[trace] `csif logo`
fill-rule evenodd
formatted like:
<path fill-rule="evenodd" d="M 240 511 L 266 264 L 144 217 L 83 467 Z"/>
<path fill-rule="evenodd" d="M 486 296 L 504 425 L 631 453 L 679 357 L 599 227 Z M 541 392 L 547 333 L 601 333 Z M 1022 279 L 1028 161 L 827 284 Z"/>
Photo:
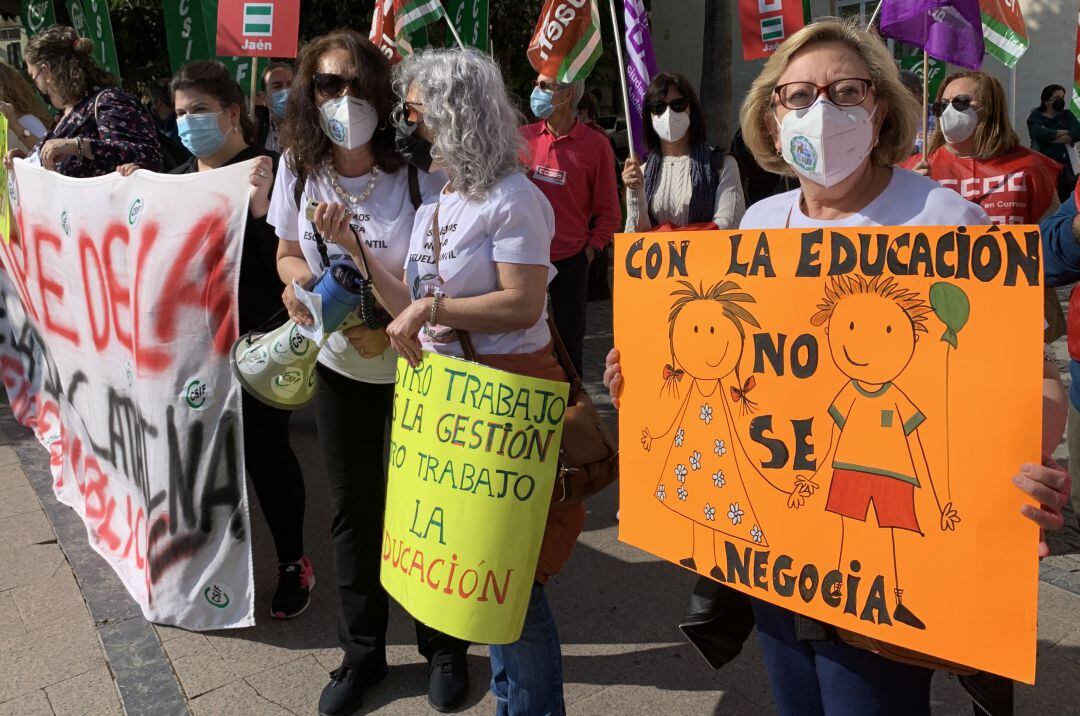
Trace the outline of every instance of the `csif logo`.
<path fill-rule="evenodd" d="M 140 198 L 136 198 L 129 207 L 128 222 L 130 227 L 135 227 L 138 222 L 144 208 L 144 201 Z"/>
<path fill-rule="evenodd" d="M 194 378 L 187 383 L 181 396 L 189 408 L 193 410 L 199 411 L 205 408 L 212 397 L 212 392 L 210 386 L 199 378 Z"/>
<path fill-rule="evenodd" d="M 228 607 L 230 603 L 230 598 L 225 588 L 215 583 L 208 586 L 204 589 L 203 595 L 207 602 L 212 606 L 219 609 L 224 609 Z"/>

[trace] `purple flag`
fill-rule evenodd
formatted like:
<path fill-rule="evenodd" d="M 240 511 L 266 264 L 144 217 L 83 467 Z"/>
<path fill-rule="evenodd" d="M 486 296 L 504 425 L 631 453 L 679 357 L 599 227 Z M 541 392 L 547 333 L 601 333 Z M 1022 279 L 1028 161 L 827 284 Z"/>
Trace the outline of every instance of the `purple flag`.
<path fill-rule="evenodd" d="M 657 71 L 647 16 L 641 0 L 624 0 L 624 16 L 628 90 L 632 116 L 629 118 L 634 144 L 635 153 L 639 157 L 644 157 L 644 147 L 642 131 L 642 118 L 644 114 L 644 97 L 649 83 Z"/>
<path fill-rule="evenodd" d="M 881 34 L 921 48 L 934 58 L 974 70 L 980 69 L 984 53 L 984 45 L 979 0 L 882 0 L 880 26 Z"/>

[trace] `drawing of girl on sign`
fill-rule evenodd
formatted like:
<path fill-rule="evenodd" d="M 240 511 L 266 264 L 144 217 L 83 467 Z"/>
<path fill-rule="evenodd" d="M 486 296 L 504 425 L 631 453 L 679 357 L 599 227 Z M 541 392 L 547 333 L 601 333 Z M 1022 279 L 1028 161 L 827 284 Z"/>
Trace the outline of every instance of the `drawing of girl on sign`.
<path fill-rule="evenodd" d="M 755 512 L 736 460 L 737 448 L 751 465 L 735 427 L 731 407 L 740 403 L 744 412 L 754 407 L 747 394 L 753 388 L 753 377 L 740 384 L 738 370 L 746 340 L 744 323 L 761 328 L 754 316 L 742 305 L 756 302 L 733 281 L 720 282 L 705 290 L 702 284 L 695 288 L 689 281 L 679 281 L 683 288 L 671 292 L 674 299 L 669 316 L 669 344 L 673 362 L 664 368 L 664 388 L 678 395 L 681 382 L 689 379 L 686 393 L 672 422 L 663 433 L 653 434 L 647 426 L 642 431 L 641 443 L 647 452 L 658 439 L 667 452 L 663 471 L 654 491 L 656 500 L 691 522 L 689 555 L 679 563 L 696 571 L 694 545 L 698 526 L 710 530 L 714 558 L 713 577 L 723 574 L 716 565 L 715 532 L 766 547 L 765 528 Z M 788 496 L 788 507 L 800 507 L 818 485 L 800 476 L 791 491 L 782 489 L 758 471 L 767 484 Z M 724 386 L 730 377 L 735 384 Z"/>

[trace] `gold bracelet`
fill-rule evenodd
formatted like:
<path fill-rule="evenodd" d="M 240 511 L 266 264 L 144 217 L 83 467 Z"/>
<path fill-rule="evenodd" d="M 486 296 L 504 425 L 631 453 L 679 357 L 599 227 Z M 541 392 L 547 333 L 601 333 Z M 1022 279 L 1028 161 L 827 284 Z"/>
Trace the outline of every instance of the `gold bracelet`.
<path fill-rule="evenodd" d="M 436 291 L 433 300 L 429 313 L 428 325 L 434 328 L 437 324 L 437 316 L 443 294 L 441 291 Z"/>

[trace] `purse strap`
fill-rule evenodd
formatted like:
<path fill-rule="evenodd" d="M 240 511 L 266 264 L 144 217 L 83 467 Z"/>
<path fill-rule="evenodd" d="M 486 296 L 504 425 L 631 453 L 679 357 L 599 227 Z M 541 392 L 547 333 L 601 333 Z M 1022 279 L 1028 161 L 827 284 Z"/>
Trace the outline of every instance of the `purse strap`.
<path fill-rule="evenodd" d="M 563 369 L 569 379 L 570 387 L 570 398 L 583 390 L 583 386 L 582 381 L 572 361 L 554 321 L 549 314 L 547 318 L 547 324 L 551 334 L 555 349 L 555 353 L 559 364 Z"/>
<path fill-rule="evenodd" d="M 436 276 L 440 274 L 441 235 L 439 221 L 439 211 L 441 204 L 437 202 L 433 213 L 431 229 Z M 462 347 L 464 357 L 471 362 L 479 363 L 479 357 L 476 351 L 470 335 L 467 331 L 460 329 L 454 329 L 454 334 Z"/>

